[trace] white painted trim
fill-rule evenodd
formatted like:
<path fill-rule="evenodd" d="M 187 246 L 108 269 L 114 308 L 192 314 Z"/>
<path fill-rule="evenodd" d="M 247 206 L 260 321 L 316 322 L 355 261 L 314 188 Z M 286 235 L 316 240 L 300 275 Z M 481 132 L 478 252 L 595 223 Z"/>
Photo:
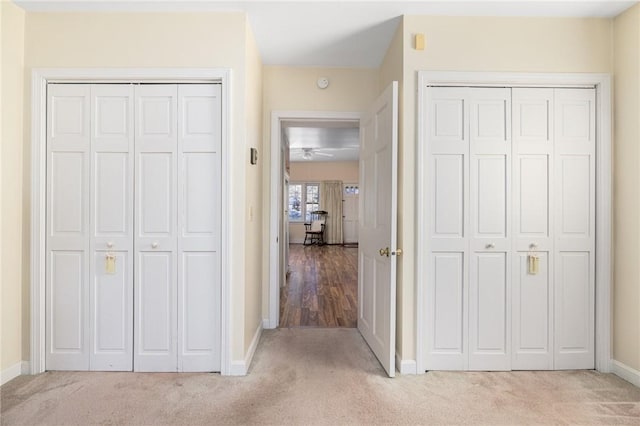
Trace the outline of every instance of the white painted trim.
<path fill-rule="evenodd" d="M 595 365 L 597 370 L 604 373 L 610 372 L 612 325 L 611 315 L 612 265 L 613 254 L 612 249 L 612 137 L 611 78 L 609 74 L 587 73 L 517 73 L 483 72 L 418 71 L 416 133 L 417 148 L 416 163 L 416 212 L 428 211 L 425 194 L 427 177 L 421 165 L 427 164 L 425 128 L 423 104 L 426 98 L 426 86 L 457 86 L 540 87 L 596 87 L 596 127 L 598 132 L 596 150 L 596 280 Z M 422 260 L 427 255 L 424 251 L 428 230 L 426 224 L 419 220 L 421 216 L 416 214 L 417 239 L 416 244 L 416 357 L 418 373 L 425 373 L 425 294 L 427 266 Z"/>
<path fill-rule="evenodd" d="M 244 360 L 235 360 L 231 362 L 230 369 L 228 375 L 233 376 L 243 376 L 247 375 L 249 369 L 251 364 L 262 334 L 263 330 L 263 323 L 261 322 L 255 332 L 252 341 L 246 354 Z"/>
<path fill-rule="evenodd" d="M 32 70 L 31 136 L 31 251 L 30 255 L 31 281 L 31 341 L 30 370 L 31 374 L 37 374 L 45 371 L 45 233 L 46 159 L 46 88 L 49 82 L 136 83 L 222 83 L 222 201 L 226 207 L 222 212 L 222 228 L 221 271 L 222 276 L 221 295 L 221 375 L 229 374 L 231 367 L 231 308 L 230 285 L 231 279 L 229 245 L 232 239 L 229 223 L 232 217 L 231 186 L 229 169 L 231 165 L 230 144 L 232 137 L 231 129 L 232 93 L 232 78 L 231 69 L 225 68 L 38 68 Z"/>
<path fill-rule="evenodd" d="M 0 386 L 4 385 L 18 376 L 28 374 L 29 369 L 27 361 L 21 361 L 1 371 L 0 372 Z"/>
<path fill-rule="evenodd" d="M 14 364 L 10 367 L 6 368 L 0 372 L 0 386 L 4 385 L 4 384 L 9 382 L 19 376 L 24 374 L 24 364 L 28 363 L 25 361 L 21 361 Z"/>
<path fill-rule="evenodd" d="M 397 371 L 402 375 L 417 375 L 417 364 L 415 360 L 403 360 L 397 352 L 395 354 L 395 366 Z"/>
<path fill-rule="evenodd" d="M 279 271 L 280 266 L 279 251 L 280 222 L 279 217 L 279 203 L 281 187 L 280 181 L 282 168 L 280 155 L 281 145 L 281 120 L 298 120 L 307 121 L 311 120 L 350 121 L 360 121 L 363 113 L 357 112 L 309 111 L 272 111 L 271 118 L 270 189 L 269 197 L 270 203 L 269 209 L 270 213 L 269 248 L 269 328 L 278 328 L 279 293 L 281 277 Z"/>
<path fill-rule="evenodd" d="M 625 380 L 638 387 L 640 387 L 640 371 L 634 369 L 630 367 L 623 363 L 616 360 L 611 360 L 611 372 L 621 378 Z"/>

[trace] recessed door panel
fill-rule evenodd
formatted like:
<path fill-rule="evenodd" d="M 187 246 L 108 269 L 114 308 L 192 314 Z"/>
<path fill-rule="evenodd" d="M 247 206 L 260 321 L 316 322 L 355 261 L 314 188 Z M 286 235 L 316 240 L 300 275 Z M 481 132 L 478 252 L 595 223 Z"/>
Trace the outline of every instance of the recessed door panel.
<path fill-rule="evenodd" d="M 136 371 L 177 371 L 176 334 L 176 301 L 174 271 L 175 260 L 170 252 L 139 253 L 138 263 L 139 267 L 136 275 L 137 299 L 136 306 L 138 321 L 136 332 L 136 347 L 137 363 L 134 367 Z"/>
<path fill-rule="evenodd" d="M 435 201 L 434 208 L 435 212 L 434 219 L 434 228 L 432 232 L 434 238 L 441 238 L 450 237 L 459 238 L 463 237 L 464 227 L 464 191 L 465 187 L 464 182 L 465 177 L 464 168 L 464 159 L 463 155 L 434 155 L 434 175 L 433 179 L 434 185 L 434 195 Z"/>
<path fill-rule="evenodd" d="M 592 204 L 591 172 L 590 155 L 563 155 L 558 160 L 559 174 L 560 182 L 559 189 L 562 202 L 559 206 L 561 209 L 559 219 L 561 236 L 566 237 L 589 237 L 592 226 L 591 222 Z"/>
<path fill-rule="evenodd" d="M 219 328 L 220 320 L 218 311 L 211 308 L 212 304 L 219 304 L 220 290 L 219 285 L 211 285 L 211 278 L 219 273 L 219 257 L 218 253 L 196 252 L 194 253 L 184 253 L 182 261 L 183 271 L 181 278 L 184 284 L 182 288 L 182 302 L 183 328 L 180 333 L 184 337 L 182 347 L 183 353 L 194 353 L 211 352 L 219 346 Z"/>
<path fill-rule="evenodd" d="M 475 92 L 478 97 L 473 101 L 471 109 L 471 139 L 472 143 L 494 142 L 499 141 L 506 142 L 509 138 L 507 133 L 509 112 L 507 109 L 507 99 L 501 99 L 499 95 L 497 99 L 490 99 L 494 96 L 492 92 L 501 95 L 501 90 L 495 91 L 497 89 L 476 89 Z"/>
<path fill-rule="evenodd" d="M 510 325 L 508 320 L 510 316 L 510 307 L 508 303 L 507 277 L 509 272 L 506 253 L 491 252 L 493 253 L 475 253 L 471 261 L 471 268 L 469 306 L 469 369 L 474 370 L 510 370 L 509 347 L 509 341 Z"/>
<path fill-rule="evenodd" d="M 89 357 L 87 337 L 89 334 L 87 324 L 88 315 L 87 302 L 88 290 L 85 285 L 87 272 L 85 268 L 85 257 L 83 251 L 51 251 L 48 258 L 46 308 L 47 320 L 46 337 L 46 368 L 52 370 L 87 370 L 89 366 Z"/>
<path fill-rule="evenodd" d="M 463 253 L 434 253 L 433 260 L 434 279 L 433 310 L 434 316 L 433 320 L 434 326 L 433 343 L 432 347 L 434 352 L 462 353 L 463 349 L 463 277 L 464 273 L 463 264 Z"/>
<path fill-rule="evenodd" d="M 185 183 L 184 200 L 184 211 L 183 216 L 185 220 L 182 232 L 183 237 L 217 237 L 220 209 L 220 180 L 219 157 L 216 153 L 184 153 L 183 158 L 183 166 Z"/>
<path fill-rule="evenodd" d="M 433 112 L 432 139 L 442 141 L 449 140 L 459 142 L 463 140 L 465 136 L 464 101 L 462 98 L 454 99 L 439 98 L 433 100 Z"/>
<path fill-rule="evenodd" d="M 552 297 L 550 285 L 549 257 L 547 252 L 521 252 L 514 255 L 513 309 L 512 313 L 513 345 L 512 370 L 530 370 L 535 369 L 545 370 L 553 368 L 553 362 L 551 341 Z M 533 269 L 530 256 L 537 256 L 537 268 Z"/>
<path fill-rule="evenodd" d="M 538 237 L 549 237 L 549 178 L 548 155 L 521 155 L 519 159 L 519 164 L 518 171 L 519 175 L 517 180 L 521 185 L 516 189 L 517 199 L 518 221 L 516 224 L 516 232 L 519 237 L 533 236 Z"/>
<path fill-rule="evenodd" d="M 60 236 L 74 236 L 81 237 L 87 231 L 85 222 L 87 205 L 85 195 L 86 153 L 80 152 L 55 152 L 50 154 L 50 172 L 49 176 L 50 184 L 50 233 L 51 237 Z"/>
<path fill-rule="evenodd" d="M 60 251 L 51 253 L 50 291 L 51 297 L 50 320 L 51 328 L 51 342 L 50 346 L 52 352 L 82 353 L 84 347 L 84 309 L 84 295 L 86 291 L 84 284 L 84 258 L 83 253 L 79 252 Z"/>
<path fill-rule="evenodd" d="M 139 158 L 139 165 L 138 176 L 139 182 L 138 207 L 139 237 L 169 236 L 174 232 L 173 225 L 173 211 L 175 204 L 173 186 L 174 175 L 173 170 L 173 153 L 140 153 Z"/>
<path fill-rule="evenodd" d="M 131 208 L 130 196 L 132 180 L 130 174 L 129 153 L 96 153 L 94 166 L 95 174 L 95 184 L 93 191 L 95 206 L 95 216 L 94 220 L 95 234 L 99 236 L 115 236 L 132 237 L 131 223 L 129 219 Z"/>
<path fill-rule="evenodd" d="M 222 117 L 221 110 L 221 86 L 217 84 L 210 84 L 206 85 L 179 85 L 179 89 L 180 137 L 182 149 L 187 152 L 211 152 L 220 153 L 222 129 L 221 121 Z"/>
<path fill-rule="evenodd" d="M 590 253 L 580 252 L 562 252 L 558 256 L 555 288 L 556 308 L 555 346 L 556 350 L 556 369 L 594 368 L 593 302 L 593 280 Z"/>
<path fill-rule="evenodd" d="M 506 156 L 484 155 L 478 157 L 476 161 L 477 173 L 474 180 L 475 198 L 477 211 L 476 222 L 476 236 L 495 236 L 506 237 L 507 217 L 507 201 L 508 195 L 506 161 Z"/>
<path fill-rule="evenodd" d="M 131 274 L 130 252 L 113 252 L 97 251 L 94 255 L 94 275 L 92 285 L 92 339 L 91 370 L 131 371 L 133 359 L 132 344 L 133 331 L 132 327 L 133 303 L 133 292 Z"/>

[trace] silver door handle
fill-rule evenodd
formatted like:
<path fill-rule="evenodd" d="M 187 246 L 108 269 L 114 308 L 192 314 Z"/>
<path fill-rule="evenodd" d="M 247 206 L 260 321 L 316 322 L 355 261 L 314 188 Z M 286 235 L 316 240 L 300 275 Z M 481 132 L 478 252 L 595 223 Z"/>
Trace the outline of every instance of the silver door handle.
<path fill-rule="evenodd" d="M 112 242 L 107 242 L 107 244 L 106 244 L 108 248 L 112 248 L 114 245 L 114 243 Z"/>
<path fill-rule="evenodd" d="M 157 242 L 153 242 L 151 245 L 152 248 L 157 248 L 159 245 L 159 243 Z"/>
<path fill-rule="evenodd" d="M 493 243 L 490 243 L 486 244 L 485 248 L 487 249 L 491 249 L 495 248 L 495 244 Z"/>

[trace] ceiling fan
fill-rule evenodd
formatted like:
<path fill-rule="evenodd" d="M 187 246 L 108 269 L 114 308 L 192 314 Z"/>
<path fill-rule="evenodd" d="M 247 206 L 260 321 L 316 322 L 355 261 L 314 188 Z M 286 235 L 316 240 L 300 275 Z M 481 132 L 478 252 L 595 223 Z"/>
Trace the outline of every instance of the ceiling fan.
<path fill-rule="evenodd" d="M 311 160 L 316 156 L 329 157 L 333 157 L 334 155 L 330 153 L 321 152 L 320 149 L 308 148 L 294 148 L 294 150 L 299 151 L 301 151 L 301 155 L 302 159 L 307 160 Z"/>

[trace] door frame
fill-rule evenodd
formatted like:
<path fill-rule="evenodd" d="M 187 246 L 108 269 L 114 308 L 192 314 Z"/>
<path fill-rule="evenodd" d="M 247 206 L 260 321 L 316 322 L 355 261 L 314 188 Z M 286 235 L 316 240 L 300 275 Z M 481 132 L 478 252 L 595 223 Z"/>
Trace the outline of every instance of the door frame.
<path fill-rule="evenodd" d="M 231 347 L 230 340 L 231 332 L 230 301 L 230 264 L 229 243 L 231 239 L 229 222 L 232 217 L 230 197 L 231 193 L 231 181 L 228 177 L 229 166 L 231 162 L 230 150 L 231 130 L 231 70 L 227 68 L 36 68 L 32 70 L 31 87 L 31 192 L 30 307 L 30 374 L 38 374 L 45 371 L 45 334 L 46 326 L 45 303 L 45 280 L 46 202 L 46 147 L 47 83 L 54 83 L 200 83 L 220 83 L 222 87 L 222 154 L 221 158 L 222 186 L 222 202 L 224 206 L 221 216 L 221 294 L 221 374 L 226 375 L 231 373 Z"/>
<path fill-rule="evenodd" d="M 280 227 L 280 211 L 282 196 L 282 181 L 283 165 L 281 159 L 282 137 L 282 121 L 344 121 L 361 122 L 362 112 L 312 111 L 271 111 L 271 141 L 270 164 L 270 178 L 269 207 L 270 214 L 269 225 L 269 304 L 268 317 L 263 319 L 263 327 L 267 329 L 276 329 L 279 324 L 279 303 L 280 285 L 283 278 L 280 273 L 280 241 L 282 241 L 282 231 Z"/>
<path fill-rule="evenodd" d="M 418 89 L 416 127 L 417 137 L 416 212 L 427 211 L 428 201 L 425 192 L 428 187 L 428 174 L 421 165 L 427 164 L 426 133 L 426 123 L 423 117 L 428 86 L 519 87 L 580 88 L 596 88 L 596 203 L 595 318 L 595 366 L 597 371 L 607 373 L 611 371 L 611 333 L 612 247 L 612 142 L 611 75 L 602 73 L 512 73 L 490 72 L 426 71 L 418 71 Z M 428 234 L 428 224 L 416 219 L 417 237 L 416 248 L 416 363 L 418 375 L 425 373 L 425 365 L 426 329 L 424 323 L 426 316 L 426 279 L 428 266 L 422 260 L 427 254 L 426 245 Z M 416 218 L 422 217 L 416 213 Z"/>

